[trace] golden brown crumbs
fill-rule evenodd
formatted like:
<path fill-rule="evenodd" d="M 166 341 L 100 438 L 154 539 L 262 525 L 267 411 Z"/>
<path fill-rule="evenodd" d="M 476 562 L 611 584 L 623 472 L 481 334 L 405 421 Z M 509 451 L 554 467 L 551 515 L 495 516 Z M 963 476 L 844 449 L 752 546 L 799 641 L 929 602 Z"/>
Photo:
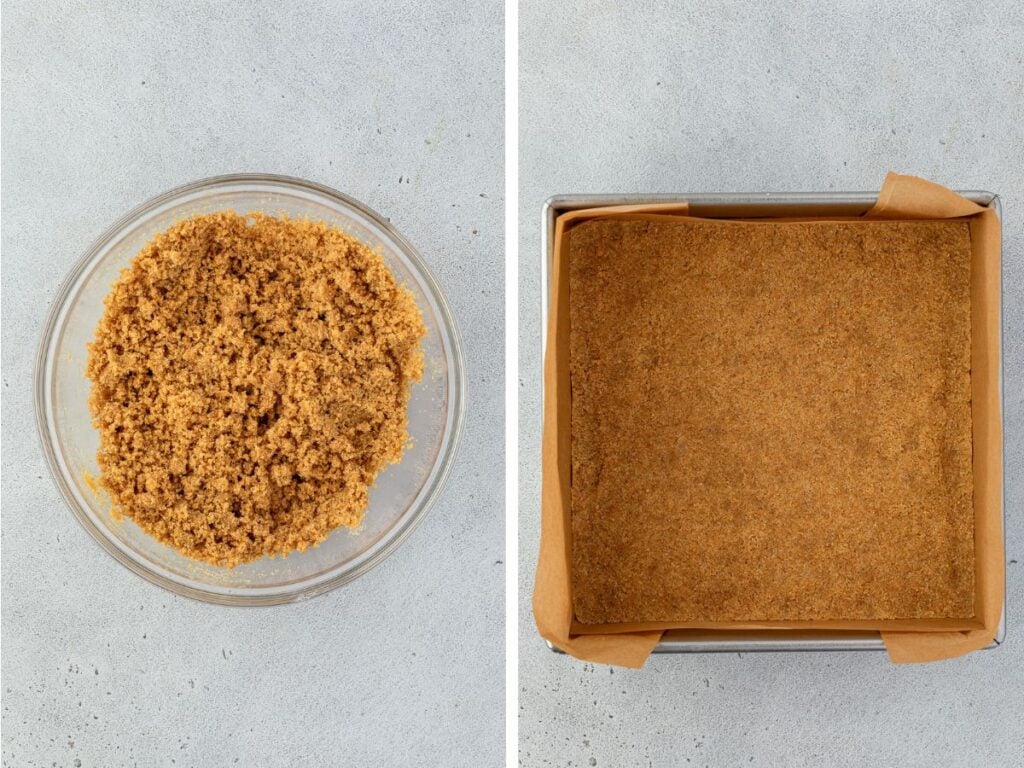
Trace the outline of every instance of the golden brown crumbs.
<path fill-rule="evenodd" d="M 98 455 L 102 486 L 113 498 L 115 513 L 130 517 L 146 532 L 190 557 L 227 567 L 314 546 L 339 527 L 357 528 L 368 504 L 368 492 L 381 468 L 399 460 L 408 441 L 407 412 L 411 384 L 421 378 L 423 366 L 420 342 L 427 331 L 411 293 L 399 286 L 379 254 L 350 236 L 323 223 L 225 211 L 186 219 L 154 237 L 125 270 L 106 299 L 106 310 L 90 346 L 87 373 L 93 383 L 90 406 L 101 439 Z"/>
<path fill-rule="evenodd" d="M 970 236 L 966 222 L 744 223 L 691 220 L 672 222 L 594 220 L 570 231 L 570 307 L 572 583 L 576 616 L 583 623 L 971 617 L 975 608 L 970 383 Z"/>

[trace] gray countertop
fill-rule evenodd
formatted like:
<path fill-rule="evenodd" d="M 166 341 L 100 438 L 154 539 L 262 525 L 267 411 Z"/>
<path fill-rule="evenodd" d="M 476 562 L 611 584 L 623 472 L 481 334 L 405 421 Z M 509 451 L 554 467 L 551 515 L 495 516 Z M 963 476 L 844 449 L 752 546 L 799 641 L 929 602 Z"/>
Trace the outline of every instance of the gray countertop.
<path fill-rule="evenodd" d="M 1018 766 L 1024 751 L 1024 564 L 1024 544 L 1018 514 L 1024 499 L 1024 274 L 1022 221 L 1024 136 L 1024 9 L 1011 0 L 988 3 L 785 3 L 786 14 L 735 2 L 690 4 L 684 13 L 675 2 L 636 2 L 628 13 L 610 2 L 577 2 L 561 6 L 526 0 L 521 5 L 520 156 L 520 394 L 521 493 L 520 546 L 520 763 L 524 766 L 930 766 Z M 1008 525 L 1008 635 L 1003 648 L 935 665 L 894 666 L 880 653 L 743 654 L 655 657 L 640 672 L 597 666 L 550 653 L 536 633 L 529 607 L 538 540 L 540 389 L 539 222 L 543 200 L 555 193 L 877 190 L 887 170 L 918 174 L 949 186 L 988 189 L 1001 194 L 1004 211 L 1006 502 Z"/>
<path fill-rule="evenodd" d="M 502 11 L 500 2 L 485 0 L 438 9 L 420 3 L 70 2 L 4 2 L 3 65 L 3 744 L 3 766 L 144 766 L 499 765 L 503 760 L 503 481 L 503 353 Z M 347 587 L 307 602 L 274 608 L 234 609 L 202 604 L 159 590 L 118 565 L 78 526 L 50 480 L 38 445 L 32 407 L 31 372 L 42 322 L 61 280 L 91 241 L 119 216 L 151 196 L 197 178 L 243 170 L 300 176 L 343 190 L 389 218 L 421 252 L 445 288 L 463 335 L 467 361 L 468 409 L 463 440 L 447 490 L 410 539 L 379 567 Z"/>

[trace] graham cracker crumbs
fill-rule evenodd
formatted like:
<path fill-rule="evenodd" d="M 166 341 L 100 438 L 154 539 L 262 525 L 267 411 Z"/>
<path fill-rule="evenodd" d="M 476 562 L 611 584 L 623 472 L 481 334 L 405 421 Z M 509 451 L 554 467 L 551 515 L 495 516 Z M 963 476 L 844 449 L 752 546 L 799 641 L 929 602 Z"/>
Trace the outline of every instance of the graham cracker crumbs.
<path fill-rule="evenodd" d="M 589 220 L 569 232 L 571 431 L 571 566 L 575 616 L 581 623 L 963 618 L 974 615 L 974 532 L 970 371 L 970 233 L 964 221 L 763 223 L 631 220 Z"/>
<path fill-rule="evenodd" d="M 93 383 L 90 405 L 100 441 L 98 456 L 102 485 L 114 502 L 115 514 L 128 516 L 148 533 L 187 556 L 227 567 L 316 545 L 338 527 L 355 528 L 362 522 L 370 488 L 383 467 L 400 459 L 407 441 L 407 411 L 411 384 L 422 377 L 421 339 L 427 333 L 418 307 L 374 250 L 325 223 L 225 211 L 183 220 L 153 238 L 126 269 L 106 299 L 106 309 L 89 350 L 87 374 Z"/>

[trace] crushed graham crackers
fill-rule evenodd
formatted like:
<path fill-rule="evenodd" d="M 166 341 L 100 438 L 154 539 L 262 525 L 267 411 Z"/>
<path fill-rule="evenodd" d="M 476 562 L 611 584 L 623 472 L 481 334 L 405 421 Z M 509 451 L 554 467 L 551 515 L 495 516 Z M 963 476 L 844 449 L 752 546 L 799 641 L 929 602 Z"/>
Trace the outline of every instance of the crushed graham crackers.
<path fill-rule="evenodd" d="M 229 567 L 266 556 L 284 555 L 316 545 L 338 527 L 358 528 L 367 506 L 369 490 L 381 469 L 399 460 L 408 441 L 407 411 L 411 385 L 423 375 L 421 340 L 427 331 L 412 295 L 398 284 L 378 253 L 345 233 L 320 222 L 224 211 L 185 219 L 153 238 L 132 261 L 105 300 L 106 309 L 89 349 L 87 376 L 94 382 L 89 405 L 100 436 L 100 481 L 114 503 L 114 514 L 128 516 L 149 534 L 191 558 Z"/>
<path fill-rule="evenodd" d="M 975 613 L 970 368 L 970 234 L 965 221 L 764 223 L 598 219 L 581 224 L 569 232 L 571 431 L 571 567 L 575 616 L 580 623 L 965 618 Z"/>

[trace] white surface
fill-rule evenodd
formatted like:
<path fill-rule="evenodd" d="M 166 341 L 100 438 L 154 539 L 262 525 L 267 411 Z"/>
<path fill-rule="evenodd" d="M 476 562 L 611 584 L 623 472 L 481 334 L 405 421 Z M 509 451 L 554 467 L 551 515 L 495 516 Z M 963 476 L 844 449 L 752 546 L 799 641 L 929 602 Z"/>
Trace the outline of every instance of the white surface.
<path fill-rule="evenodd" d="M 702 3 L 640 2 L 625 13 L 613 2 L 577 2 L 563 6 L 525 0 L 521 6 L 520 393 L 521 474 L 520 763 L 524 766 L 930 766 L 1019 766 L 1024 752 L 1024 565 L 1019 511 L 1024 501 L 1024 344 L 1024 250 L 1022 158 L 1024 154 L 1024 11 L 1018 2 L 859 3 L 779 3 L 791 12 L 757 10 L 759 3 Z M 540 347 L 539 226 L 542 201 L 555 193 L 876 190 L 888 169 L 924 176 L 951 186 L 1000 192 L 1004 204 L 1005 370 L 1009 620 L 1007 642 L 1001 649 L 935 665 L 893 667 L 882 653 L 655 656 L 641 672 L 595 666 L 551 654 L 537 635 L 529 608 L 538 540 Z"/>
<path fill-rule="evenodd" d="M 3 765 L 8 766 L 156 766 L 497 765 L 503 758 L 502 613 L 503 545 L 501 460 L 502 452 L 502 24 L 500 2 L 481 0 L 437 9 L 417 3 L 5 2 L 3 21 Z M 229 609 L 177 598 L 132 575 L 107 556 L 74 521 L 48 476 L 37 441 L 31 398 L 32 365 L 42 321 L 61 279 L 91 241 L 129 208 L 162 191 L 200 177 L 239 171 L 264 171 L 308 178 L 341 189 L 383 214 L 417 247 L 442 282 L 463 334 L 467 357 L 468 411 L 463 443 L 445 494 L 410 539 L 382 565 L 353 584 L 305 603 L 266 609 Z"/>

